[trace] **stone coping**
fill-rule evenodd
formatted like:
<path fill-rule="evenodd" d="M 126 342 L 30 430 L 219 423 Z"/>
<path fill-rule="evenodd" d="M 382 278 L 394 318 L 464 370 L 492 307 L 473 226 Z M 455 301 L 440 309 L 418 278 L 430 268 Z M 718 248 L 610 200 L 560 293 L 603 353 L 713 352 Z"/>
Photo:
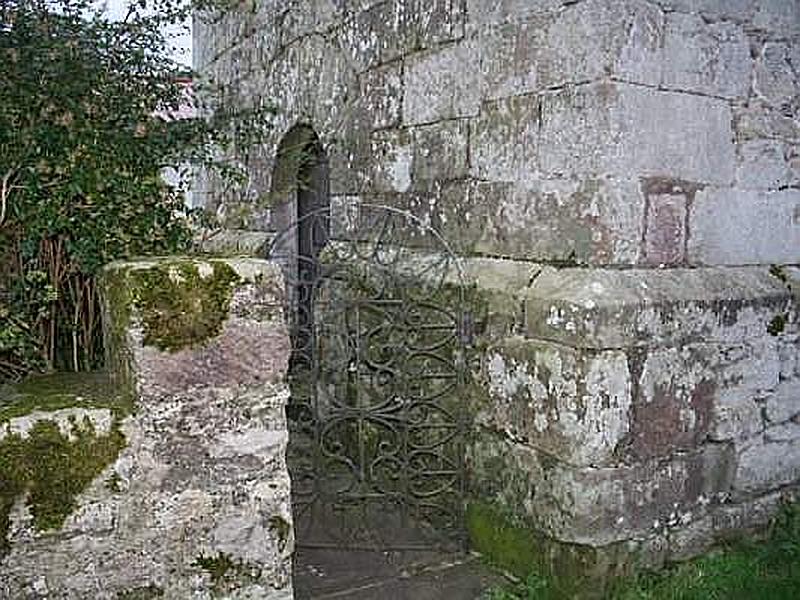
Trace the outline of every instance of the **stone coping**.
<path fill-rule="evenodd" d="M 576 347 L 599 349 L 682 344 L 698 341 L 726 343 L 740 341 L 796 329 L 800 280 L 797 268 L 755 267 L 727 267 L 617 270 L 600 268 L 563 268 L 543 267 L 530 286 L 520 294 L 524 303 L 524 333 L 528 337 L 553 341 Z"/>

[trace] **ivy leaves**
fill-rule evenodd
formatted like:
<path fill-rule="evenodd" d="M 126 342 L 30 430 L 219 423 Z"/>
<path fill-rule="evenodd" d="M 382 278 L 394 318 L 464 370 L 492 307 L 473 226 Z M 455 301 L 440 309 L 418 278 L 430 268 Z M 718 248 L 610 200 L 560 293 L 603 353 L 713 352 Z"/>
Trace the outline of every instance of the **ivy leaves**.
<path fill-rule="evenodd" d="M 166 168 L 178 173 L 192 173 L 188 165 L 202 166 L 234 180 L 241 173 L 221 159 L 231 147 L 243 148 L 256 143 L 271 125 L 272 106 L 243 110 L 213 109 L 221 91 L 205 84 L 199 98 L 189 72 L 171 59 L 165 27 L 183 22 L 192 8 L 192 0 L 143 0 L 131 3 L 127 16 L 122 21 L 110 21 L 93 0 L 0 0 L 0 260 L 10 267 L 0 269 L 0 327 L 7 348 L 18 347 L 17 331 L 35 340 L 45 364 L 78 370 L 98 365 L 100 326 L 92 278 L 107 261 L 138 255 L 175 253 L 187 247 L 191 236 L 183 194 L 188 181 L 185 176 L 170 186 L 161 175 Z M 30 273 L 43 273 L 53 294 L 44 297 L 27 283 Z M 17 366 L 28 361 L 17 351 L 12 355 L 0 346 L 0 359 Z M 227 0 L 204 0 L 203 4 L 221 10 Z M 0 362 L 0 381 L 5 376 Z"/>

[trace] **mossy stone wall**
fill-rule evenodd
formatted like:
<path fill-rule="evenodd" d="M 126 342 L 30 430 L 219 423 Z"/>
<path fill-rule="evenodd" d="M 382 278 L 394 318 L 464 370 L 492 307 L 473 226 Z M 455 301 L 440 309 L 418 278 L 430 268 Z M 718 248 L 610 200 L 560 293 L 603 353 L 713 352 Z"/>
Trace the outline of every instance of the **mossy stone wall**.
<path fill-rule="evenodd" d="M 291 557 L 294 539 L 285 451 L 287 436 L 284 410 L 288 395 L 284 380 L 290 346 L 283 317 L 283 284 L 279 268 L 263 260 L 167 258 L 109 265 L 102 277 L 111 381 L 104 396 L 82 384 L 68 397 L 57 380 L 33 382 L 18 389 L 0 409 L 0 473 L 0 517 L 8 516 L 0 565 L 0 598 L 196 598 L 206 600 L 216 597 L 292 600 Z M 46 398 L 35 389 L 52 389 Z"/>

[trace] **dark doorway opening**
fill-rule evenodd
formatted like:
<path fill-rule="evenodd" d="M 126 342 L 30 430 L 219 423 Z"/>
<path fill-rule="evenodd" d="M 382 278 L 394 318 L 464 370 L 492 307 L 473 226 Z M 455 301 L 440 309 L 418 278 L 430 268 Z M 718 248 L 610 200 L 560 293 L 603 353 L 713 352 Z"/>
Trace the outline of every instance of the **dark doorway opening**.
<path fill-rule="evenodd" d="M 330 203 L 329 170 L 328 159 L 321 142 L 313 128 L 305 124 L 298 124 L 288 132 L 279 146 L 272 183 L 272 194 L 274 199 L 273 222 L 276 229 L 286 233 L 280 236 L 281 247 L 277 250 L 288 259 L 284 267 L 288 277 L 294 284 L 288 288 L 293 347 L 290 362 L 292 369 L 310 369 L 312 360 L 314 325 L 314 282 L 318 279 L 319 255 L 330 238 L 328 214 Z"/>

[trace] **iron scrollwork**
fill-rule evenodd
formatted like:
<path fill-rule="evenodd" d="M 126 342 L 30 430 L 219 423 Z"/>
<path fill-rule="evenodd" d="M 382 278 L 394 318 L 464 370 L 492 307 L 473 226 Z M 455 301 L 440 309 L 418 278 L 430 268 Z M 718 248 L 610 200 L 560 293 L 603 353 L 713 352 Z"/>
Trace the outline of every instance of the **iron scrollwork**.
<path fill-rule="evenodd" d="M 293 344 L 289 379 L 292 397 L 287 412 L 290 424 L 289 466 L 292 479 L 298 544 L 389 548 L 442 541 L 441 532 L 461 532 L 463 514 L 465 405 L 461 394 L 464 378 L 463 293 L 456 259 L 436 233 L 412 215 L 389 207 L 360 204 L 322 210 L 308 215 L 275 238 L 269 255 L 283 266 L 287 290 L 287 312 Z M 298 247 L 314 248 L 313 253 L 300 254 Z"/>

